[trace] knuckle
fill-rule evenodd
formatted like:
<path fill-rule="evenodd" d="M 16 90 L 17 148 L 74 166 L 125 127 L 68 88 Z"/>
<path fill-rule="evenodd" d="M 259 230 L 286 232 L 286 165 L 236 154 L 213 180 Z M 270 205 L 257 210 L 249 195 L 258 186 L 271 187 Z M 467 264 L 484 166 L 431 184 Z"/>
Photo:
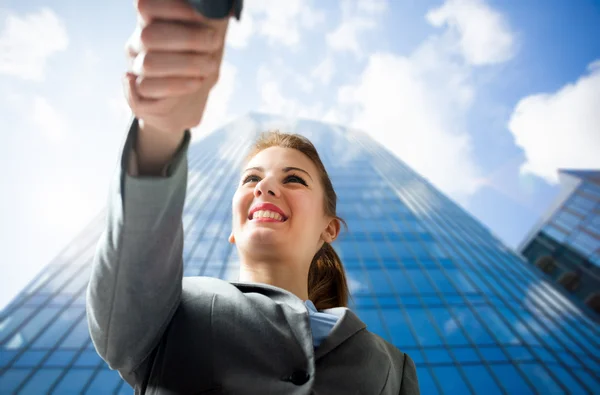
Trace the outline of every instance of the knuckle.
<path fill-rule="evenodd" d="M 150 86 L 150 81 L 146 78 L 142 77 L 138 77 L 136 81 L 135 87 L 137 90 L 139 94 L 143 95 L 148 93 Z"/>
<path fill-rule="evenodd" d="M 142 47 L 147 48 L 151 48 L 157 36 L 156 31 L 156 24 L 152 23 L 140 29 L 139 38 Z"/>
<path fill-rule="evenodd" d="M 142 72 L 147 73 L 153 71 L 155 68 L 155 57 L 152 53 L 146 52 L 144 52 L 137 55 L 141 57 L 140 61 L 140 64 Z"/>
<path fill-rule="evenodd" d="M 152 1 L 153 0 L 134 0 L 135 8 L 141 13 L 147 13 L 147 12 L 151 5 Z"/>

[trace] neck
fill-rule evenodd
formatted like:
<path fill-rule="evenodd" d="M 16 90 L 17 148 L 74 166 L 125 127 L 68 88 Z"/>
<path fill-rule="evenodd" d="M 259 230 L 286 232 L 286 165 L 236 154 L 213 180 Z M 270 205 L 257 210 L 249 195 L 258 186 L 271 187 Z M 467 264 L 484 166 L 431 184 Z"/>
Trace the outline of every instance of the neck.
<path fill-rule="evenodd" d="M 281 262 L 268 262 L 264 261 L 256 262 L 255 261 L 249 262 L 242 258 L 240 265 L 240 273 L 239 280 L 243 282 L 250 282 L 268 284 L 284 289 L 294 294 L 304 301 L 308 299 L 308 272 L 303 265 Z"/>

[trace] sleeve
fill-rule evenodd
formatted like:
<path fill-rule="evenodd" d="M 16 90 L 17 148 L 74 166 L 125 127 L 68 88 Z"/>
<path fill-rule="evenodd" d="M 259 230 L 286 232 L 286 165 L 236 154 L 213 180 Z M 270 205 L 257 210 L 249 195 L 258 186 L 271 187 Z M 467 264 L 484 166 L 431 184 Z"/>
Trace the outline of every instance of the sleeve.
<path fill-rule="evenodd" d="M 165 177 L 144 176 L 136 178 L 127 172 L 138 128 L 134 119 L 127 135 L 120 161 L 109 189 L 107 222 L 97 246 L 93 259 L 91 276 L 87 290 L 86 311 L 91 338 L 98 353 L 112 369 L 117 369 L 121 372 L 131 372 L 146 359 L 158 343 L 180 302 L 182 290 L 183 268 L 183 237 L 182 214 L 186 194 L 188 165 L 187 154 L 191 135 L 187 130 L 182 144 L 167 168 Z"/>
<path fill-rule="evenodd" d="M 420 391 L 419 387 L 415 363 L 409 355 L 405 353 L 404 356 L 404 360 L 402 372 L 402 377 L 400 385 L 400 390 L 399 395 L 420 395 Z"/>

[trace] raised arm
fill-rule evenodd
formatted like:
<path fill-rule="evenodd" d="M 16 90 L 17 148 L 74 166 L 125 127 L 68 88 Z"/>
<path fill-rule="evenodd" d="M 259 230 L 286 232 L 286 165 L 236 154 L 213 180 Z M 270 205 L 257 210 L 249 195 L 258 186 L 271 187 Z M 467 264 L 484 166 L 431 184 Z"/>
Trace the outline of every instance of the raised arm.
<path fill-rule="evenodd" d="M 182 255 L 183 241 L 182 216 L 187 184 L 187 151 L 190 140 L 190 130 L 201 122 L 210 91 L 216 84 L 223 54 L 228 18 L 210 19 L 200 14 L 185 0 L 139 0 L 135 2 L 139 22 L 126 47 L 130 67 L 124 79 L 125 95 L 135 117 L 123 148 L 121 160 L 110 188 L 106 228 L 97 246 L 87 296 L 87 312 L 91 337 L 100 356 L 113 368 L 127 374 L 131 384 L 131 374 L 147 357 L 157 345 L 180 301 L 183 269 Z M 230 15 L 240 16 L 241 1 L 222 0 L 240 7 L 231 11 Z"/>
<path fill-rule="evenodd" d="M 95 253 L 90 281 L 87 292 L 87 313 L 91 337 L 99 354 L 112 368 L 127 372 L 132 371 L 142 362 L 157 343 L 180 301 L 183 269 L 182 254 L 183 244 L 182 213 L 185 200 L 187 181 L 187 151 L 191 134 L 186 133 L 172 160 L 165 164 L 165 176 L 131 176 L 126 169 L 136 166 L 131 160 L 138 133 L 137 123 L 134 119 L 126 140 L 120 163 L 110 188 L 106 229 L 102 234 Z"/>

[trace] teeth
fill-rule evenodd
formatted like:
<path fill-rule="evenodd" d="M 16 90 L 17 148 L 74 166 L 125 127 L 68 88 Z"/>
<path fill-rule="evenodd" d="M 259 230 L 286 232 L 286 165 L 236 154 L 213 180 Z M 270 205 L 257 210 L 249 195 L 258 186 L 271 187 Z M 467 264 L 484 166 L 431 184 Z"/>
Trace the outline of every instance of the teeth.
<path fill-rule="evenodd" d="M 279 221 L 283 221 L 283 217 L 279 214 L 275 212 L 267 210 L 260 210 L 253 213 L 253 219 L 260 218 L 271 218 Z"/>

